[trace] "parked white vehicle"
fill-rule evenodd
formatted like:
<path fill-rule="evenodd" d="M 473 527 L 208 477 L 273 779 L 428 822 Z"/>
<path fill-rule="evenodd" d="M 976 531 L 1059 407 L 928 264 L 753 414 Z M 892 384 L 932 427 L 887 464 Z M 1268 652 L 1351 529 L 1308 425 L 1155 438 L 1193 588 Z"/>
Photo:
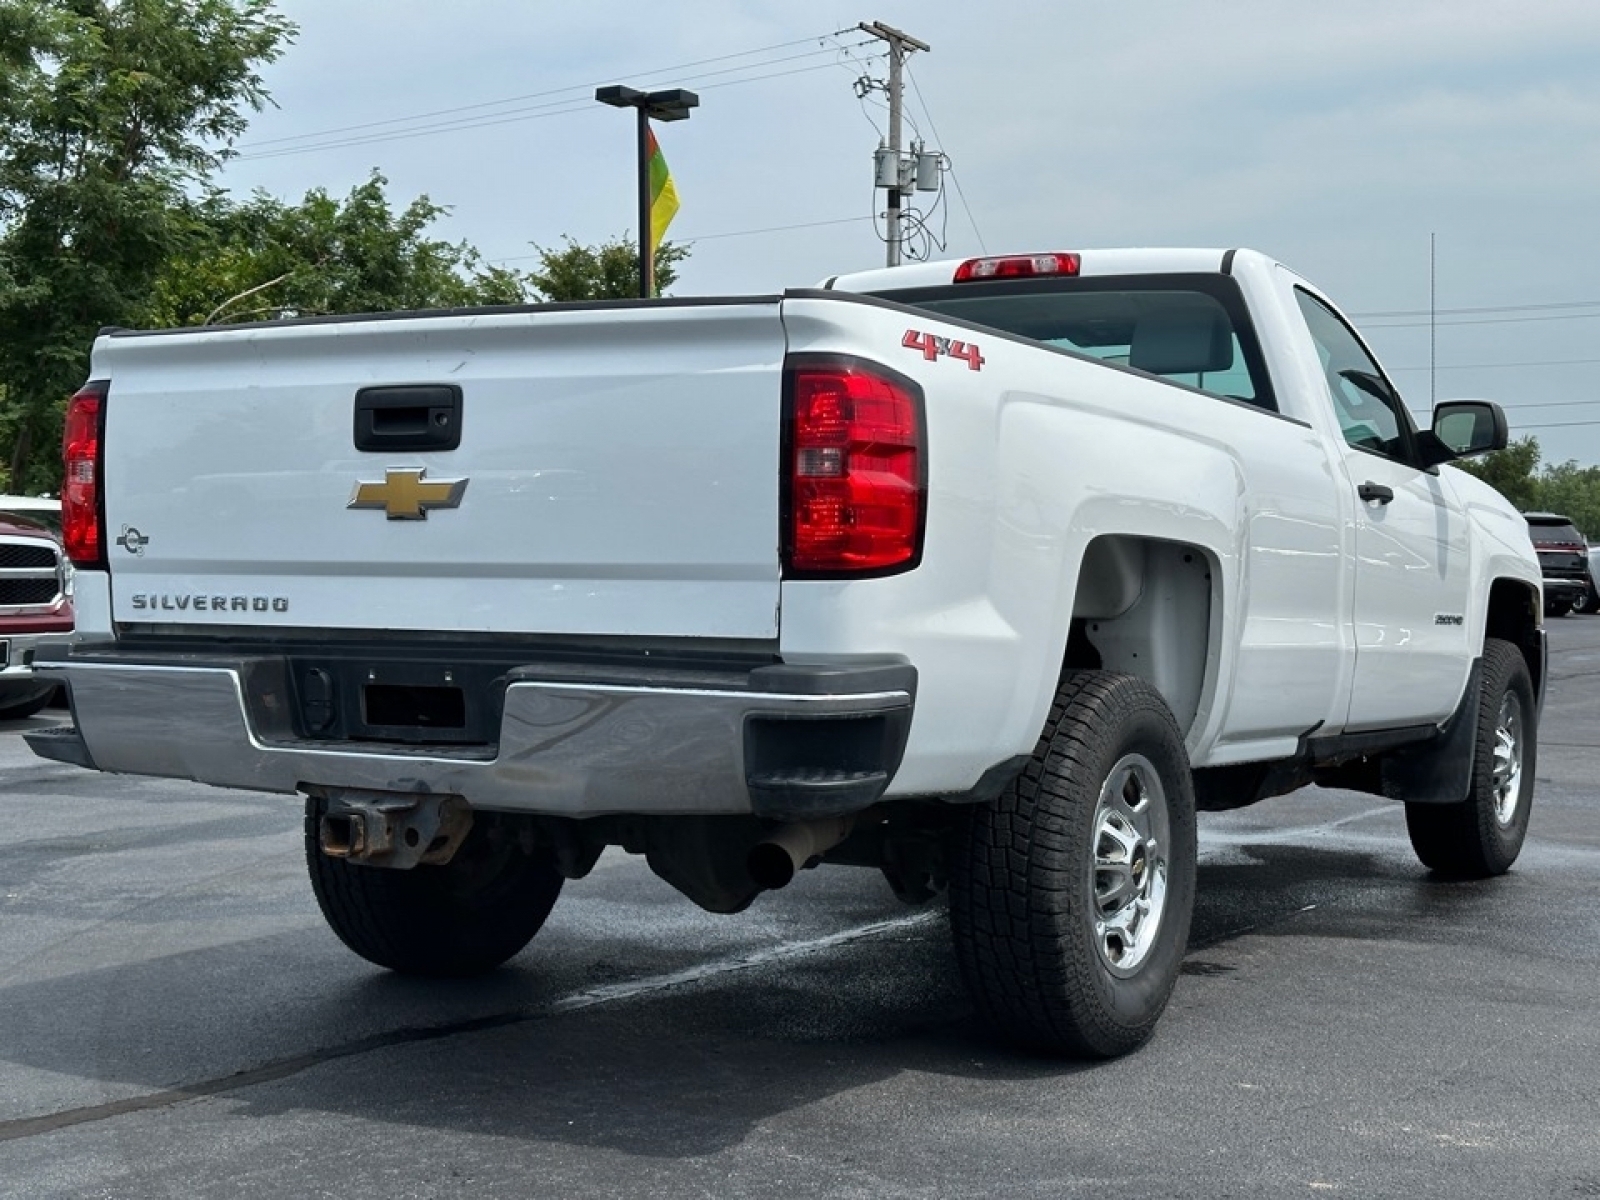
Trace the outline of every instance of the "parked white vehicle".
<path fill-rule="evenodd" d="M 76 726 L 30 738 L 39 754 L 100 769 L 304 795 L 311 878 L 329 924 L 357 953 L 397 971 L 461 975 L 494 968 L 532 939 L 566 879 L 583 877 L 606 845 L 625 846 L 706 909 L 735 912 L 817 860 L 878 867 L 908 901 L 948 890 L 958 959 L 980 1010 L 1009 1038 L 1060 1052 L 1109 1057 L 1142 1044 L 1165 1006 L 1186 944 L 1196 878 L 1195 809 L 1243 806 L 1316 780 L 1400 799 L 1421 861 L 1447 876 L 1492 876 L 1512 865 L 1528 826 L 1544 659 L 1540 575 L 1522 517 L 1490 488 L 1443 463 L 1505 445 L 1505 417 L 1487 402 L 1444 403 L 1421 432 L 1357 332 L 1316 288 L 1257 252 L 1127 250 L 995 257 L 867 272 L 779 296 L 578 305 L 103 334 L 68 416 L 65 527 L 84 643 L 46 665 L 70 687 Z"/>
<path fill-rule="evenodd" d="M 1587 545 L 1586 552 L 1588 583 L 1587 592 L 1574 607 L 1576 611 L 1593 614 L 1600 611 L 1600 545 Z"/>

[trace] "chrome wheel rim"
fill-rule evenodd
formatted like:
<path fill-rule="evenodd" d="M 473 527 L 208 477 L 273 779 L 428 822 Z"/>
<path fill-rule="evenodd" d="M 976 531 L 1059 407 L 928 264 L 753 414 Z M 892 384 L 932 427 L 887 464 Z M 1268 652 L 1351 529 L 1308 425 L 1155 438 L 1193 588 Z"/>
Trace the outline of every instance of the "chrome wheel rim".
<path fill-rule="evenodd" d="M 1158 771 L 1147 757 L 1130 753 L 1117 762 L 1102 784 L 1094 816 L 1090 885 L 1094 941 L 1103 964 L 1113 974 L 1125 978 L 1137 972 L 1151 953 L 1163 921 L 1167 892 L 1170 837 L 1167 801 Z"/>
<path fill-rule="evenodd" d="M 1501 826 L 1511 825 L 1520 804 L 1525 730 L 1521 699 L 1513 692 L 1507 691 L 1502 699 L 1497 717 L 1493 743 L 1492 776 L 1493 801 L 1496 819 Z"/>

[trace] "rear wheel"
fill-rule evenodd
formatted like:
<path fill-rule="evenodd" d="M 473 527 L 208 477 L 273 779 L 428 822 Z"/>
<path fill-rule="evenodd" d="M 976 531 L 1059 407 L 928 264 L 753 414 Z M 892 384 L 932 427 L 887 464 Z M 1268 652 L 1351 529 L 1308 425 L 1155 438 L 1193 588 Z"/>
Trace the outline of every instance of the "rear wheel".
<path fill-rule="evenodd" d="M 1451 805 L 1406 804 L 1406 821 L 1411 843 L 1422 864 L 1443 875 L 1459 878 L 1483 878 L 1506 872 L 1517 858 L 1524 842 L 1531 812 L 1537 742 L 1537 708 L 1530 676 L 1523 655 L 1510 643 L 1493 638 L 1486 641 L 1471 787 L 1467 801 Z"/>
<path fill-rule="evenodd" d="M 51 691 L 46 690 L 44 695 L 22 701 L 12 701 L 7 704 L 0 704 L 0 722 L 18 722 L 39 712 L 50 702 Z"/>
<path fill-rule="evenodd" d="M 10 688 L 0 692 L 0 721 L 19 720 L 33 716 L 47 706 L 55 693 L 57 685 L 53 683 L 39 684 L 31 683 L 24 687 Z"/>
<path fill-rule="evenodd" d="M 305 850 L 313 890 L 329 926 L 350 949 L 373 963 L 406 974 L 442 977 L 472 976 L 492 970 L 519 952 L 541 928 L 559 896 L 563 881 L 548 853 L 528 849 L 512 830 L 479 819 L 450 863 L 400 870 L 355 864 L 323 853 L 318 837 L 324 802 L 308 798 L 305 821 Z"/>
<path fill-rule="evenodd" d="M 1182 736 L 1158 692 L 1136 677 L 1087 671 L 1065 677 L 1030 766 L 995 801 L 973 807 L 955 850 L 950 883 L 953 934 L 962 974 L 981 1014 L 1000 1035 L 1027 1046 L 1087 1058 L 1108 1058 L 1134 1050 L 1149 1038 L 1170 994 L 1187 944 L 1197 867 L 1193 784 Z"/>

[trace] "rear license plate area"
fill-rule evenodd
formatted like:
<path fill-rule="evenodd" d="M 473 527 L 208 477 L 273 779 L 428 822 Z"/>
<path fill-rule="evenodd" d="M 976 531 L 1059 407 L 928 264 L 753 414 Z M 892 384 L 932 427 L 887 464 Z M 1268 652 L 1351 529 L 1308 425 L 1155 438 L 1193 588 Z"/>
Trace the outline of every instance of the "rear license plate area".
<path fill-rule="evenodd" d="M 291 663 L 297 732 L 303 737 L 328 740 L 392 742 L 417 745 L 492 745 L 497 738 L 503 690 L 503 669 L 482 662 L 459 665 L 386 661 L 362 662 L 297 659 Z"/>
<path fill-rule="evenodd" d="M 437 730 L 464 729 L 466 725 L 465 697 L 460 687 L 444 686 L 370 683 L 363 688 L 363 714 L 366 725 L 381 728 L 408 728 Z"/>

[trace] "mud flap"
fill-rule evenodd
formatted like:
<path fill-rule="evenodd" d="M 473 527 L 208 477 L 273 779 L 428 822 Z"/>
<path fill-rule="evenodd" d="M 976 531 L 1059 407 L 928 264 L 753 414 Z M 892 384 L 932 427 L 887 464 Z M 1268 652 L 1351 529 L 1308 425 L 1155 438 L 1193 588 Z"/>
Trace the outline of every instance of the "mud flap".
<path fill-rule="evenodd" d="M 1384 757 L 1381 766 L 1383 794 L 1387 797 L 1412 803 L 1437 804 L 1457 804 L 1468 800 L 1473 774 L 1477 723 L 1482 687 L 1483 662 L 1480 657 L 1473 662 L 1462 698 L 1457 709 L 1441 728 L 1438 737 L 1417 746 L 1392 751 Z"/>

